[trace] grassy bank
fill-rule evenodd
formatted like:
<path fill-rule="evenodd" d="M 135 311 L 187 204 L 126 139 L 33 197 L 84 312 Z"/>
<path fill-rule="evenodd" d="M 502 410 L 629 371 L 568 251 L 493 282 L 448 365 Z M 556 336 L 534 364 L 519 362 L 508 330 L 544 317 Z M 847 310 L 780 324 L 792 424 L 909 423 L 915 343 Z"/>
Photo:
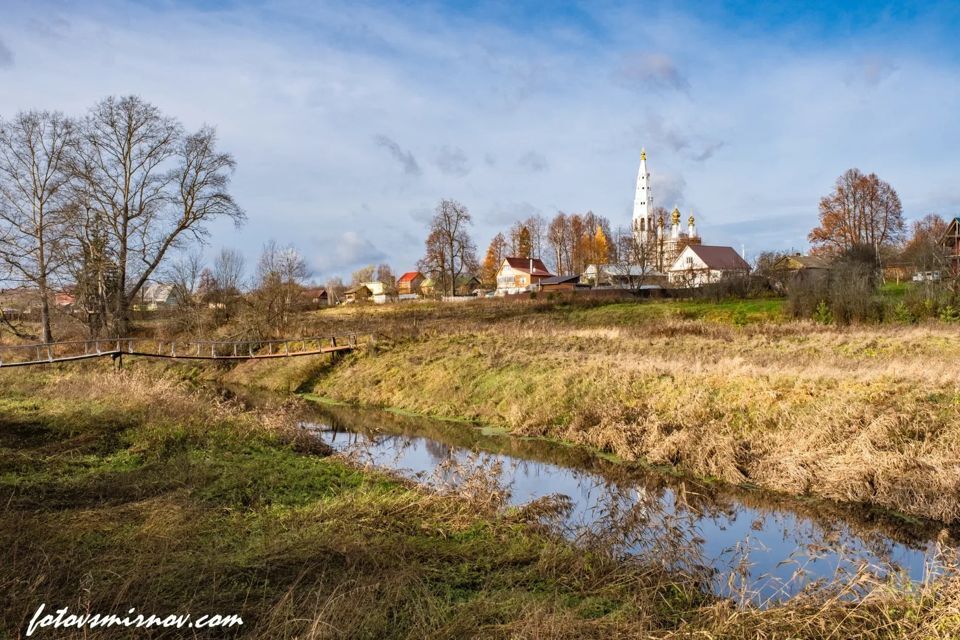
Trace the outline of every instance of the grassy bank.
<path fill-rule="evenodd" d="M 0 544 L 4 554 L 0 563 L 0 635 L 18 637 L 38 604 L 95 612 L 217 613 L 242 615 L 245 625 L 233 635 L 252 638 L 679 637 L 944 637 L 958 630 L 960 595 L 953 582 L 943 582 L 906 594 L 879 587 L 867 601 L 853 606 L 825 593 L 765 611 L 741 610 L 699 596 L 694 583 L 646 564 L 617 562 L 600 551 L 583 552 L 529 525 L 532 510 L 503 511 L 476 497 L 434 495 L 330 457 L 293 427 L 295 407 L 244 410 L 143 372 L 118 374 L 90 369 L 0 376 Z M 113 628 L 82 637 L 126 637 Z M 150 637 L 183 637 L 183 633 L 166 631 Z"/>
<path fill-rule="evenodd" d="M 470 324 L 454 322 L 379 345 L 375 352 L 352 356 L 335 367 L 318 366 L 302 379 L 288 369 L 287 388 L 306 388 L 337 400 L 390 407 L 437 416 L 478 420 L 520 434 L 546 436 L 593 447 L 624 457 L 674 465 L 692 474 L 718 478 L 731 483 L 751 483 L 786 492 L 868 503 L 911 514 L 956 523 L 960 517 L 960 343 L 947 326 L 834 328 L 805 323 L 759 323 L 742 326 L 699 320 L 634 320 L 645 305 L 607 305 Z M 238 368 L 232 375 L 236 380 L 251 381 L 253 369 Z M 283 368 L 272 371 L 283 378 Z"/>

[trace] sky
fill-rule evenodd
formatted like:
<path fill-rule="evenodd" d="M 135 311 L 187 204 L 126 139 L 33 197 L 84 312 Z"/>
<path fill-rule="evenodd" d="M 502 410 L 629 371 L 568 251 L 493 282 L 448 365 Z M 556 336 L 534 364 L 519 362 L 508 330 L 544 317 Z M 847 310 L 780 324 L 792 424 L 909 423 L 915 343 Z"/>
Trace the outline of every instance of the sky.
<path fill-rule="evenodd" d="M 455 198 L 469 208 L 480 256 L 493 235 L 528 215 L 594 211 L 618 226 L 629 226 L 641 147 L 646 148 L 655 204 L 695 213 L 704 243 L 743 247 L 749 259 L 764 250 L 805 250 L 807 233 L 817 223 L 817 205 L 843 171 L 852 167 L 875 173 L 898 189 L 908 220 L 932 213 L 959 215 L 960 65 L 960 4 L 837 2 L 656 2 L 628 3 L 471 2 L 147 1 L 90 0 L 78 2 L 0 0 L 0 117 L 36 107 L 80 115 L 105 96 L 137 94 L 194 130 L 205 124 L 216 126 L 221 147 L 238 160 L 231 190 L 249 217 L 243 228 L 215 222 L 206 252 L 237 247 L 252 264 L 267 239 L 294 246 L 305 256 L 317 281 L 385 261 L 398 273 L 415 268 L 433 209 L 442 198 Z"/>

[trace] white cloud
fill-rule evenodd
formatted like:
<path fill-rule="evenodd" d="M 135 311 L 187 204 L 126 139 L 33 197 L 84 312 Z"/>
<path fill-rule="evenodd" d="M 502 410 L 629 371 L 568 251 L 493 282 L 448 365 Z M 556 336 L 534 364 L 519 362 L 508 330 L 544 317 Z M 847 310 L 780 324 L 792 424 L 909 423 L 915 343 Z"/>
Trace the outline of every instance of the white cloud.
<path fill-rule="evenodd" d="M 590 15 L 599 33 L 560 26 L 525 30 L 422 5 L 319 4 L 288 0 L 278 5 L 227 4 L 225 9 L 199 10 L 184 2 L 146 6 L 110 0 L 76 4 L 14 2 L 4 7 L 3 44 L 17 62 L 2 69 L 4 91 L 0 91 L 0 116 L 31 107 L 80 113 L 106 94 L 138 93 L 193 129 L 205 122 L 218 126 L 221 143 L 239 161 L 233 188 L 250 221 L 239 233 L 226 223 L 213 228 L 212 246 L 237 246 L 253 261 L 264 238 L 296 244 L 324 277 L 385 258 L 398 267 L 416 262 L 430 213 L 442 197 L 456 197 L 474 212 L 476 242 L 482 248 L 514 213 L 594 210 L 618 225 L 628 224 L 640 146 L 646 146 L 658 204 L 693 207 L 707 241 L 799 247 L 805 240 L 794 230 L 814 226 L 817 203 L 839 173 L 852 166 L 876 172 L 899 190 L 908 214 L 955 207 L 958 195 L 949 188 L 960 167 L 950 142 L 960 136 L 960 70 L 952 57 L 917 47 L 909 32 L 896 40 L 821 43 L 815 46 L 755 30 L 746 32 L 705 23 L 694 13 L 603 8 Z M 755 222 L 783 217 L 798 221 L 777 235 Z M 37 11 L 45 11 L 47 28 L 37 28 Z"/>

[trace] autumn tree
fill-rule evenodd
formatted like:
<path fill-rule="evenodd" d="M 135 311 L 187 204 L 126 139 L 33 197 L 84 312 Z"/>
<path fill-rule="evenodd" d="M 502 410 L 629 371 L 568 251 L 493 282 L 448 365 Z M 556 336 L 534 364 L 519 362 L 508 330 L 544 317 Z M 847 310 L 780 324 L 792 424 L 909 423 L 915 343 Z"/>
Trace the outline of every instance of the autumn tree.
<path fill-rule="evenodd" d="M 833 193 L 820 200 L 820 225 L 810 232 L 809 239 L 817 252 L 832 254 L 869 254 L 878 265 L 881 261 L 884 253 L 899 243 L 904 234 L 904 224 L 900 199 L 893 187 L 872 173 L 866 176 L 856 168 L 847 171 L 837 179 Z"/>
<path fill-rule="evenodd" d="M 158 269 L 169 252 L 192 240 L 203 240 L 208 222 L 225 217 L 239 224 L 245 216 L 227 190 L 235 164 L 233 157 L 216 149 L 216 131 L 206 126 L 193 133 L 187 133 L 178 121 L 161 113 L 158 108 L 135 96 L 119 98 L 110 97 L 97 104 L 83 120 L 75 153 L 71 154 L 71 170 L 78 184 L 79 224 L 96 224 L 96 234 L 106 233 L 103 260 L 108 260 L 114 282 L 102 306 L 109 312 L 112 333 L 125 336 L 128 331 L 130 306 L 144 285 Z"/>
<path fill-rule="evenodd" d="M 906 242 L 901 256 L 902 260 L 908 263 L 920 271 L 931 271 L 941 268 L 944 262 L 944 252 L 940 243 L 946 231 L 948 223 L 942 216 L 935 214 L 929 214 L 918 220 L 914 221 L 911 226 L 909 237 Z"/>
<path fill-rule="evenodd" d="M 602 227 L 598 225 L 594 234 L 593 243 L 593 253 L 594 261 L 598 264 L 610 263 L 611 247 L 606 235 Z"/>
<path fill-rule="evenodd" d="M 507 251 L 507 243 L 502 233 L 498 233 L 491 241 L 486 253 L 481 267 L 480 276 L 484 286 L 492 288 L 496 286 L 496 277 Z"/>
<path fill-rule="evenodd" d="M 68 169 L 68 153 L 75 140 L 76 131 L 74 123 L 59 113 L 33 111 L 18 114 L 9 121 L 0 121 L 0 262 L 7 266 L 14 280 L 36 287 L 39 299 L 42 341 L 52 342 L 50 311 L 51 288 L 55 278 L 62 273 L 68 251 L 66 244 L 71 236 L 67 233 L 71 175 Z"/>
<path fill-rule="evenodd" d="M 438 204 L 425 245 L 425 254 L 418 264 L 419 271 L 430 274 L 441 291 L 449 295 L 454 295 L 457 280 L 462 276 L 478 269 L 475 246 L 469 234 L 469 227 L 472 221 L 469 211 L 463 204 L 451 199 L 444 199 Z"/>

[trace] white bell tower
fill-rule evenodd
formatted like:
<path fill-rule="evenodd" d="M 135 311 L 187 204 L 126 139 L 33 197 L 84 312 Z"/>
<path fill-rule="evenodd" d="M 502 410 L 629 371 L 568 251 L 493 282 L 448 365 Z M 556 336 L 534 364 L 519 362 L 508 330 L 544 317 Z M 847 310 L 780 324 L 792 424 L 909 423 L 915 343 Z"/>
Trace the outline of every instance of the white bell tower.
<path fill-rule="evenodd" d="M 650 178 L 646 163 L 646 153 L 642 148 L 640 163 L 637 180 L 632 220 L 634 236 L 638 244 L 644 244 L 652 239 L 656 232 L 655 225 L 652 215 L 652 196 L 650 186 Z"/>

